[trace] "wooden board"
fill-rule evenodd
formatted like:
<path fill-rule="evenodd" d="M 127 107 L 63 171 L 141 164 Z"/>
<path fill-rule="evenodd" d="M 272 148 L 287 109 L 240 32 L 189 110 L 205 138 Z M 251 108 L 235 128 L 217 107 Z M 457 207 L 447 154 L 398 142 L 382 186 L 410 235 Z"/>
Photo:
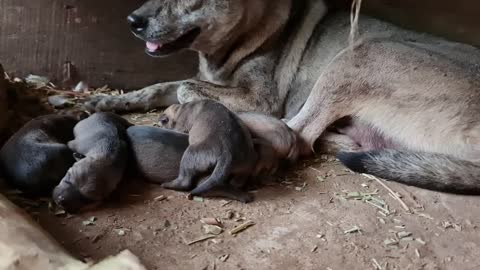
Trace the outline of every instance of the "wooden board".
<path fill-rule="evenodd" d="M 185 54 L 173 58 L 159 59 L 151 58 L 144 53 L 144 43 L 134 37 L 129 31 L 126 20 L 128 14 L 142 4 L 143 0 L 75 0 L 0 0 L 0 61 L 9 72 L 13 72 L 20 77 L 30 73 L 47 76 L 57 82 L 62 82 L 68 77 L 65 71 L 66 63 L 70 62 L 78 72 L 78 77 L 73 73 L 74 80 L 84 79 L 92 85 L 101 86 L 108 84 L 114 87 L 131 89 L 141 87 L 161 81 L 178 79 L 188 77 L 195 73 L 197 57 L 191 54 Z"/>

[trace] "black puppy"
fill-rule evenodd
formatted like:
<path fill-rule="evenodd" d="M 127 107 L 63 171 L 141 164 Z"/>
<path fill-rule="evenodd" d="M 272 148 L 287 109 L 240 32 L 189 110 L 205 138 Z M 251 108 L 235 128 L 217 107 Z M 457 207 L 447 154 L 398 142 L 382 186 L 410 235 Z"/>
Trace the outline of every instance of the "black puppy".
<path fill-rule="evenodd" d="M 123 177 L 129 153 L 127 141 L 126 130 L 131 124 L 122 117 L 112 113 L 96 113 L 88 118 L 80 122 L 75 126 L 74 131 L 75 139 L 68 143 L 69 148 L 76 153 L 76 158 L 79 159 L 67 172 L 65 176 L 57 187 L 53 190 L 53 198 L 55 202 L 70 212 L 75 212 L 99 202 L 106 198 L 117 186 Z"/>
<path fill-rule="evenodd" d="M 65 115 L 47 115 L 38 117 L 30 121 L 26 124 L 7 141 L 0 151 L 0 165 L 1 171 L 5 174 L 7 183 L 23 191 L 32 195 L 49 195 L 53 189 L 60 181 L 75 161 L 72 155 L 72 151 L 66 146 L 67 142 L 73 139 L 73 130 L 78 121 L 87 116 L 85 113 L 74 113 Z"/>

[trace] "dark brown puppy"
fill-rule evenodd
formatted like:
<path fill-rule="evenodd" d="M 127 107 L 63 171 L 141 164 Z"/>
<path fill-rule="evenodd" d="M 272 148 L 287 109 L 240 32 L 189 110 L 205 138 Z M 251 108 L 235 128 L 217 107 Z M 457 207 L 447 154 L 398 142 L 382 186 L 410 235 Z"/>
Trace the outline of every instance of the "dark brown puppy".
<path fill-rule="evenodd" d="M 127 133 L 129 142 L 137 172 L 148 181 L 160 184 L 172 181 L 178 177 L 179 170 L 182 157 L 189 144 L 187 134 L 181 133 L 166 129 L 146 126 L 134 126 L 127 129 Z"/>
<path fill-rule="evenodd" d="M 73 153 L 66 144 L 74 138 L 73 131 L 74 127 L 80 119 L 87 116 L 81 113 L 77 114 L 72 113 L 64 115 L 46 115 L 35 118 L 26 124 L 7 141 L 0 151 L 0 169 L 5 174 L 7 182 L 14 187 L 19 189 L 32 195 L 49 195 L 75 161 L 73 157 Z"/>
<path fill-rule="evenodd" d="M 244 202 L 249 202 L 254 198 L 251 194 L 241 191 L 254 170 L 257 157 L 255 152 L 250 134 L 248 130 L 237 116 L 221 104 L 211 100 L 204 100 L 178 105 L 172 105 L 163 112 L 159 119 L 159 126 L 189 134 L 189 145 L 182 158 L 178 177 L 173 181 L 162 185 L 166 188 L 183 191 L 189 191 L 194 187 L 199 176 L 203 174 L 209 174 L 208 178 L 191 191 L 192 196 L 228 194 L 230 198 Z"/>
<path fill-rule="evenodd" d="M 255 170 L 257 174 L 264 172 L 271 173 L 275 171 L 278 167 L 279 162 L 286 161 L 289 163 L 296 161 L 299 155 L 300 147 L 296 134 L 280 119 L 265 114 L 253 112 L 245 112 L 243 113 L 239 113 L 238 116 L 249 130 L 254 140 L 254 145 L 259 156 Z"/>
<path fill-rule="evenodd" d="M 74 131 L 75 139 L 68 143 L 69 148 L 76 153 L 76 157 L 79 159 L 68 171 L 60 183 L 53 191 L 53 198 L 55 202 L 70 212 L 75 212 L 101 201 L 107 197 L 117 187 L 123 176 L 128 158 L 128 146 L 126 133 L 126 129 L 131 125 L 128 121 L 121 117 L 112 113 L 96 113 L 88 118 L 80 122 L 75 126 Z"/>

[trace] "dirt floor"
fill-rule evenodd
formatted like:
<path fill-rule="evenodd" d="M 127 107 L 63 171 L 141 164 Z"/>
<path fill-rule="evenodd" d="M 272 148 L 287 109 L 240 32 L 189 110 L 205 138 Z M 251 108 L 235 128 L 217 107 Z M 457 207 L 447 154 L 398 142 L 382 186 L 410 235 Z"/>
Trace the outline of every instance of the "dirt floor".
<path fill-rule="evenodd" d="M 28 207 L 29 212 L 33 214 L 44 228 L 76 256 L 85 260 L 98 259 L 128 249 L 140 257 L 149 269 L 200 269 L 333 269 L 480 269 L 480 198 L 449 195 L 408 187 L 394 183 L 386 183 L 394 192 L 400 194 L 409 211 L 405 210 L 399 201 L 393 198 L 386 189 L 375 180 L 348 172 L 333 157 L 320 156 L 316 159 L 302 162 L 287 172 L 274 177 L 263 187 L 255 192 L 256 200 L 249 205 L 219 199 L 187 200 L 185 194 L 167 191 L 158 186 L 148 184 L 138 179 L 132 179 L 101 208 L 84 214 L 72 216 L 49 210 L 46 203 Z M 217 218 L 223 226 L 223 232 L 204 241 L 194 242 L 207 236 L 202 220 L 206 218 Z M 138 124 L 151 124 L 156 115 L 152 114 L 129 116 Z M 233 228 L 248 222 L 254 225 L 234 235 L 230 234 Z"/>

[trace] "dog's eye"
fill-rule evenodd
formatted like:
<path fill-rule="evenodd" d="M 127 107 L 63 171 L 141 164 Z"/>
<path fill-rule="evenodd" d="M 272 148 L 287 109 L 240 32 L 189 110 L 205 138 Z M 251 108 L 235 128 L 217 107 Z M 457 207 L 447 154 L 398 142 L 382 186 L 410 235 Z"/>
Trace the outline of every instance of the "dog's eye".
<path fill-rule="evenodd" d="M 159 120 L 160 124 L 164 125 L 168 124 L 169 120 L 167 116 L 161 116 Z"/>

